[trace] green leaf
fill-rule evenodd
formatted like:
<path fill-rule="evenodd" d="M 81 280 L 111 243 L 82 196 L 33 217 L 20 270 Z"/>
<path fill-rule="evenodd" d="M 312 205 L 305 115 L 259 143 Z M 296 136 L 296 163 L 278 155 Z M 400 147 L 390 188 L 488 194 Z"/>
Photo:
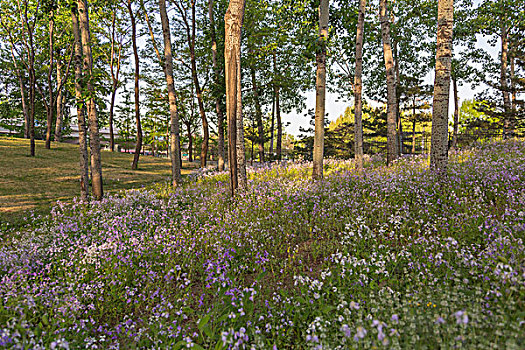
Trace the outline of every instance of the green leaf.
<path fill-rule="evenodd" d="M 208 314 L 199 320 L 197 325 L 199 330 L 202 331 L 203 331 L 204 326 L 210 321 L 210 315 Z"/>

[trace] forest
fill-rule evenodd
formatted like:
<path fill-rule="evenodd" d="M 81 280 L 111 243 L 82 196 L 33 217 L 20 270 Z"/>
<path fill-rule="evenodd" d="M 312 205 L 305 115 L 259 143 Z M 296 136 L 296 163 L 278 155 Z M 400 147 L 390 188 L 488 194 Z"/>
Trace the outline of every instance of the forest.
<path fill-rule="evenodd" d="M 488 348 L 523 349 L 525 345 L 525 3 L 521 0 L 163 0 L 0 0 L 0 348 L 15 349 L 392 349 Z M 21 198 L 36 198 L 46 209 L 40 212 L 23 211 L 24 218 L 14 222 L 6 213 Z"/>

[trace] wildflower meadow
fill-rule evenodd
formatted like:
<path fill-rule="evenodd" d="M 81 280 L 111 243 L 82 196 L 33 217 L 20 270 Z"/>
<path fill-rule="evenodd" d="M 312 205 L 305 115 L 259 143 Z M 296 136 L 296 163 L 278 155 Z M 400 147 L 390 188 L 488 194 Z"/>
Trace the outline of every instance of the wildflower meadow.
<path fill-rule="evenodd" d="M 356 173 L 353 161 L 325 160 L 325 180 L 311 182 L 311 164 L 287 162 L 250 168 L 248 190 L 232 199 L 229 194 L 227 172 L 204 171 L 189 177 L 183 187 L 172 189 L 166 185 L 124 192 L 87 205 L 79 201 L 69 204 L 57 203 L 50 216 L 31 221 L 24 229 L 8 232 L 0 247 L 0 349 L 311 349 L 524 349 L 525 341 L 525 142 L 519 141 L 488 143 L 451 154 L 447 175 L 429 171 L 427 156 L 406 156 L 387 168 L 378 155 L 367 159 L 363 174 Z"/>

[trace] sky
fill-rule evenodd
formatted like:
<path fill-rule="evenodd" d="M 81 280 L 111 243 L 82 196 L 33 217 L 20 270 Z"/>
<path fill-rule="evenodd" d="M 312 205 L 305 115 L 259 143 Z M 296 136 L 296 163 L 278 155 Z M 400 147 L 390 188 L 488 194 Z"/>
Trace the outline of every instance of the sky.
<path fill-rule="evenodd" d="M 331 93 L 326 91 L 326 108 L 327 118 L 331 121 L 335 120 L 344 112 L 347 107 L 353 105 L 353 101 L 344 101 L 335 93 Z M 309 126 L 309 119 L 305 117 L 303 111 L 294 112 L 282 115 L 283 125 L 289 124 L 284 132 L 297 136 L 301 134 L 299 130 L 300 126 L 304 128 Z M 474 89 L 468 84 L 458 85 L 459 106 L 465 99 L 472 99 L 478 93 L 482 92 L 486 87 L 480 86 Z M 491 54 L 494 58 L 498 58 L 500 43 L 499 40 L 494 48 L 487 43 L 487 39 L 478 34 L 476 46 L 484 49 Z M 305 93 L 307 110 L 315 107 L 315 91 L 312 90 Z M 452 116 L 454 111 L 454 103 L 452 86 L 451 84 L 450 94 L 449 115 Z M 432 70 L 425 79 L 425 83 L 434 85 L 434 71 Z"/>

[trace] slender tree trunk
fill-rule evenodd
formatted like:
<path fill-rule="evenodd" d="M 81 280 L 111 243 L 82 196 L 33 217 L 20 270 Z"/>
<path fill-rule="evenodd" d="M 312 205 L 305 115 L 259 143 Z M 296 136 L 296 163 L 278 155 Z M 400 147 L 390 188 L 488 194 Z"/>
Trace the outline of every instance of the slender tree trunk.
<path fill-rule="evenodd" d="M 273 125 L 274 111 L 277 124 L 277 136 L 275 148 L 276 152 L 277 160 L 281 162 L 282 156 L 282 123 L 280 109 L 280 86 L 278 82 L 279 72 L 277 64 L 276 52 L 274 49 L 273 54 L 274 78 L 273 88 L 274 86 L 274 105 L 272 108 L 272 150 L 274 141 L 273 143 L 274 132 Z"/>
<path fill-rule="evenodd" d="M 62 102 L 63 96 L 63 90 L 61 85 L 57 91 L 56 104 L 56 118 L 55 131 L 54 138 L 56 142 L 61 142 L 62 135 L 63 119 L 63 106 Z M 62 81 L 62 74 L 61 70 L 62 66 L 59 60 L 57 60 L 57 85 Z"/>
<path fill-rule="evenodd" d="M 137 45 L 136 38 L 136 26 L 135 15 L 132 8 L 132 0 L 128 0 L 127 5 L 128 11 L 130 16 L 132 32 L 132 39 L 134 58 L 134 79 L 135 85 L 134 89 L 135 109 L 135 116 L 137 132 L 136 141 L 136 145 L 132 164 L 131 169 L 135 171 L 138 167 L 139 158 L 142 148 L 143 137 L 141 124 L 140 111 L 140 100 L 139 83 L 140 65 Z"/>
<path fill-rule="evenodd" d="M 452 53 L 453 21 L 453 0 L 438 0 L 438 19 L 437 40 L 436 65 L 433 106 L 431 144 L 430 165 L 432 169 L 442 172 L 447 171 L 448 159 L 448 119 L 451 69 Z"/>
<path fill-rule="evenodd" d="M 167 15 L 166 4 L 166 0 L 159 0 L 159 7 L 163 32 L 164 46 L 164 70 L 167 83 L 170 114 L 170 141 L 171 155 L 172 177 L 172 183 L 174 187 L 182 183 L 181 176 L 180 135 L 179 114 L 178 114 L 176 94 L 174 85 L 173 68 L 173 63 L 171 39 L 169 20 Z M 191 137 L 190 139 L 190 146 L 191 144 Z"/>
<path fill-rule="evenodd" d="M 113 153 L 115 150 L 114 127 L 113 125 L 114 123 L 114 110 L 116 94 L 116 90 L 117 90 L 115 82 L 113 82 L 112 87 L 111 97 L 110 100 L 109 119 L 108 124 L 109 122 L 110 143 L 110 148 Z"/>
<path fill-rule="evenodd" d="M 328 37 L 329 5 L 329 0 L 320 0 L 319 11 L 319 29 L 318 48 L 316 56 L 317 67 L 316 78 L 316 99 L 315 122 L 314 148 L 313 151 L 313 168 L 312 179 L 318 180 L 323 178 L 324 135 L 325 102 L 326 92 L 326 48 Z"/>
<path fill-rule="evenodd" d="M 416 128 L 416 122 L 415 117 L 412 122 L 412 146 L 411 153 L 414 154 L 416 153 L 416 136 L 415 132 Z"/>
<path fill-rule="evenodd" d="M 415 154 L 416 150 L 416 133 L 415 135 L 416 129 L 416 112 L 415 99 L 415 95 L 413 99 L 412 110 L 412 146 L 411 153 L 414 154 Z"/>
<path fill-rule="evenodd" d="M 271 156 L 273 161 L 273 159 L 274 153 L 273 155 L 274 149 L 274 130 L 275 110 L 275 101 L 276 97 L 275 88 L 275 82 L 274 85 L 274 92 L 272 96 L 272 110 L 270 132 L 270 143 L 269 148 L 270 158 Z"/>
<path fill-rule="evenodd" d="M 459 101 L 458 94 L 457 81 L 458 80 L 453 77 L 452 78 L 453 87 L 454 101 L 454 107 L 455 105 L 454 114 L 453 135 L 452 143 L 451 148 L 455 150 L 457 147 L 458 128 L 459 126 Z"/>
<path fill-rule="evenodd" d="M 264 163 L 264 131 L 262 117 L 262 112 L 259 99 L 259 95 L 257 85 L 255 68 L 251 67 L 252 88 L 254 95 L 255 107 L 255 111 L 258 133 L 258 145 L 259 161 Z"/>
<path fill-rule="evenodd" d="M 71 14 L 72 16 L 72 29 L 75 41 L 74 46 L 75 83 L 75 89 L 77 112 L 79 139 L 80 161 L 80 185 L 81 199 L 84 201 L 88 201 L 89 195 L 89 178 L 88 159 L 87 136 L 87 132 L 84 108 L 85 101 L 83 100 L 82 71 L 82 47 L 81 36 L 77 12 L 77 8 L 72 8 Z"/>
<path fill-rule="evenodd" d="M 245 0 L 230 0 L 228 8 L 225 17 L 225 69 L 226 91 L 226 108 L 228 124 L 228 139 L 230 174 L 230 184 L 232 196 L 239 190 L 245 190 L 247 183 L 245 157 L 243 124 L 241 90 L 241 38 L 245 4 Z"/>
<path fill-rule="evenodd" d="M 11 43 L 11 54 L 13 62 L 19 83 L 21 94 L 21 101 L 25 124 L 24 125 L 24 138 L 29 138 L 30 120 L 26 100 L 26 94 L 22 76 L 21 71 L 17 63 L 15 58 L 14 53 L 13 43 Z"/>
<path fill-rule="evenodd" d="M 390 22 L 387 11 L 387 0 L 380 0 L 380 17 L 383 47 L 384 58 L 386 70 L 387 90 L 387 165 L 391 165 L 398 155 L 396 135 L 396 89 L 392 50 L 390 38 Z"/>
<path fill-rule="evenodd" d="M 30 113 L 29 117 L 30 125 L 29 131 L 30 139 L 30 156 L 35 156 L 35 147 L 36 149 L 35 140 L 35 109 L 36 79 L 34 67 L 34 55 L 30 62 L 29 78 L 30 88 Z"/>
<path fill-rule="evenodd" d="M 46 110 L 47 114 L 47 119 L 46 136 L 45 145 L 46 149 L 51 149 L 51 141 L 53 118 L 54 105 L 53 88 L 52 79 L 52 75 L 54 64 L 54 28 L 53 11 L 50 15 L 51 17 L 49 24 L 49 65 L 47 79 L 48 84 L 49 100 Z"/>
<path fill-rule="evenodd" d="M 219 96 L 216 97 L 215 105 L 217 116 L 218 138 L 218 171 L 224 171 L 225 158 L 224 139 L 224 114 L 221 105 Z M 208 7 L 208 11 L 210 23 L 210 31 L 212 51 L 212 59 L 214 71 L 214 77 L 216 86 L 220 86 L 220 76 L 218 64 L 217 59 L 217 46 L 215 30 L 214 13 L 214 0 L 209 0 Z"/>
<path fill-rule="evenodd" d="M 517 96 L 515 83 L 516 79 L 515 74 L 515 58 L 513 54 L 510 58 L 510 69 L 511 91 L 511 107 L 512 111 L 511 126 L 514 131 L 515 125 L 516 114 L 517 102 Z"/>
<path fill-rule="evenodd" d="M 199 109 L 199 112 L 201 117 L 203 133 L 203 141 L 201 147 L 201 158 L 200 156 L 201 167 L 206 167 L 209 143 L 209 127 L 204 106 L 202 93 L 198 77 L 197 71 L 195 51 L 196 29 L 196 5 L 195 1 L 191 1 L 192 21 L 191 26 L 191 35 L 188 23 L 186 22 L 187 36 L 188 43 L 190 51 L 190 56 L 192 77 L 195 87 Z M 186 21 L 185 16 L 183 19 Z"/>
<path fill-rule="evenodd" d="M 504 106 L 503 130 L 504 138 L 512 137 L 513 132 L 510 119 L 511 111 L 511 104 L 507 80 L 508 54 L 508 32 L 507 27 L 505 23 L 506 18 L 504 18 L 503 23 L 501 29 L 501 65 L 500 82 L 503 96 Z"/>
<path fill-rule="evenodd" d="M 355 136 L 355 156 L 356 168 L 359 172 L 363 172 L 363 136 L 362 113 L 362 75 L 363 53 L 364 24 L 364 20 L 366 7 L 366 0 L 359 0 L 359 9 L 356 40 L 356 62 L 354 86 L 355 86 L 354 96 L 355 102 L 355 126 L 354 130 Z"/>
<path fill-rule="evenodd" d="M 91 48 L 91 42 L 89 26 L 89 17 L 87 0 L 78 0 L 78 4 L 80 28 L 82 40 L 83 54 L 83 70 L 88 76 L 86 87 L 88 95 L 87 106 L 89 126 L 89 133 L 91 153 L 91 163 L 92 185 L 93 196 L 97 200 L 101 200 L 103 196 L 103 184 L 101 158 L 100 141 L 97 114 L 97 109 L 94 97 L 95 93 L 93 83 L 93 60 Z"/>
<path fill-rule="evenodd" d="M 398 156 L 401 156 L 403 153 L 403 135 L 401 115 L 400 108 L 400 96 L 401 98 L 400 77 L 399 65 L 398 52 L 397 48 L 398 46 L 398 42 L 394 40 L 393 49 L 393 54 L 395 77 L 395 85 L 396 89 L 395 102 L 395 111 L 397 127 L 397 146 Z"/>

